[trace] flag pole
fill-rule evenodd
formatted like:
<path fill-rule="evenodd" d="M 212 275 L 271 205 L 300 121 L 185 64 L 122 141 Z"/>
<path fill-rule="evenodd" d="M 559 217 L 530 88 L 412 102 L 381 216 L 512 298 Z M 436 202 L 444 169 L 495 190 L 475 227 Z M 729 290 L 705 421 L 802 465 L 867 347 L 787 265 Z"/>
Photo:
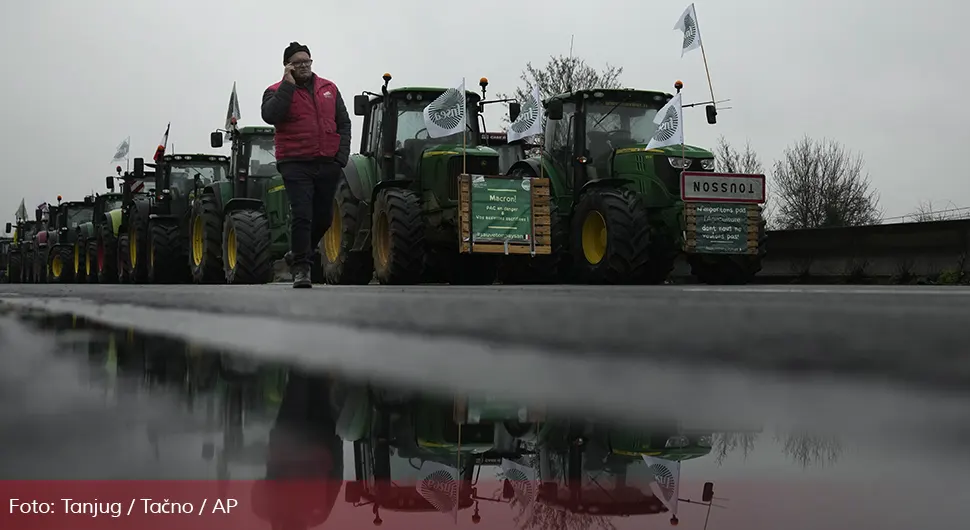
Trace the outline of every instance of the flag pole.
<path fill-rule="evenodd" d="M 463 128 L 462 159 L 463 167 L 462 174 L 467 174 L 467 156 L 466 152 L 468 124 L 467 101 L 466 102 L 467 94 L 465 93 L 466 81 L 463 76 L 462 89 L 462 95 L 463 107 L 462 111 L 464 118 Z"/>
<path fill-rule="evenodd" d="M 702 57 L 708 82 L 712 100 L 712 105 L 716 105 L 716 99 L 714 93 L 711 77 L 702 36 L 699 29 L 699 20 L 693 2 L 691 5 L 691 9 L 693 13 L 697 29 L 698 37 L 700 40 L 700 48 L 702 53 Z"/>

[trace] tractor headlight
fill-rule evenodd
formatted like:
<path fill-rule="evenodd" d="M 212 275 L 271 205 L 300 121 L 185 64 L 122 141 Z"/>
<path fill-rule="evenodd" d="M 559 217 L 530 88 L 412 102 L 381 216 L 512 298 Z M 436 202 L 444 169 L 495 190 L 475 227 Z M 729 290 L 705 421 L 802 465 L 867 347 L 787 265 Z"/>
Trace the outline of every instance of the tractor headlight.
<path fill-rule="evenodd" d="M 690 442 L 687 436 L 681 435 L 676 435 L 668 438 L 665 444 L 665 448 L 683 448 L 689 446 Z"/>
<path fill-rule="evenodd" d="M 701 159 L 701 166 L 703 170 L 710 171 L 714 171 L 716 167 L 716 163 L 715 159 Z"/>
<path fill-rule="evenodd" d="M 671 166 L 676 169 L 680 169 L 684 170 L 688 169 L 691 165 L 692 160 L 685 158 L 677 158 L 670 157 L 668 160 Z"/>
<path fill-rule="evenodd" d="M 696 441 L 696 445 L 707 448 L 712 447 L 713 443 L 713 436 L 710 434 L 706 434 L 698 437 Z"/>

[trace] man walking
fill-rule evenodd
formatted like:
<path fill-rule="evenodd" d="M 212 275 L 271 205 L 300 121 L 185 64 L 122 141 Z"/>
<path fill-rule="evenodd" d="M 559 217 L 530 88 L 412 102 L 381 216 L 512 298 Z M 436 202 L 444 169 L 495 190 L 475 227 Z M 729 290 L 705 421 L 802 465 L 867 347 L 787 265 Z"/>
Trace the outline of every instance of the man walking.
<path fill-rule="evenodd" d="M 312 62 L 309 47 L 292 41 L 283 54 L 284 74 L 282 80 L 268 87 L 264 92 L 261 111 L 264 122 L 275 126 L 275 156 L 291 206 L 291 248 L 288 258 L 295 288 L 312 288 L 310 273 L 312 260 L 320 260 L 318 248 L 320 241 L 332 223 L 334 195 L 337 183 L 349 158 L 351 139 L 351 120 L 339 90 L 333 82 L 317 75 L 311 69 Z"/>

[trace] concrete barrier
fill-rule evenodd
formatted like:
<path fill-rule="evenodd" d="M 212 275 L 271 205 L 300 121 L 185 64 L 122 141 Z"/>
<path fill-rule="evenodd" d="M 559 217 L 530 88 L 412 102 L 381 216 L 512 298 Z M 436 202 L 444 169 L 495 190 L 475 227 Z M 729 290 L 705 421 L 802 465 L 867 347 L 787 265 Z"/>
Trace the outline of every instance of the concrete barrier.
<path fill-rule="evenodd" d="M 756 282 L 761 283 L 815 282 L 820 283 L 908 283 L 922 281 L 949 283 L 970 278 L 970 219 L 916 223 L 901 223 L 854 227 L 769 231 L 766 256 Z M 679 262 L 674 272 L 674 278 L 684 281 L 689 274 L 689 266 Z"/>

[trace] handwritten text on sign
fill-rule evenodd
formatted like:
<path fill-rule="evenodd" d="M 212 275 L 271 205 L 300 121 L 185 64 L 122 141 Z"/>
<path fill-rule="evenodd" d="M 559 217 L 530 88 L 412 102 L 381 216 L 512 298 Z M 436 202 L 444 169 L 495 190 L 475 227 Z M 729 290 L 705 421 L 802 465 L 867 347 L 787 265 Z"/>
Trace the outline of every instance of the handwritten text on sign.
<path fill-rule="evenodd" d="M 748 207 L 744 205 L 734 205 L 711 203 L 697 203 L 694 209 L 696 224 L 693 235 L 696 242 L 694 251 L 700 253 L 743 253 L 747 251 L 748 227 Z"/>
<path fill-rule="evenodd" d="M 530 241 L 532 235 L 531 183 L 529 179 L 486 178 L 475 174 L 472 178 L 471 211 L 472 242 Z"/>

